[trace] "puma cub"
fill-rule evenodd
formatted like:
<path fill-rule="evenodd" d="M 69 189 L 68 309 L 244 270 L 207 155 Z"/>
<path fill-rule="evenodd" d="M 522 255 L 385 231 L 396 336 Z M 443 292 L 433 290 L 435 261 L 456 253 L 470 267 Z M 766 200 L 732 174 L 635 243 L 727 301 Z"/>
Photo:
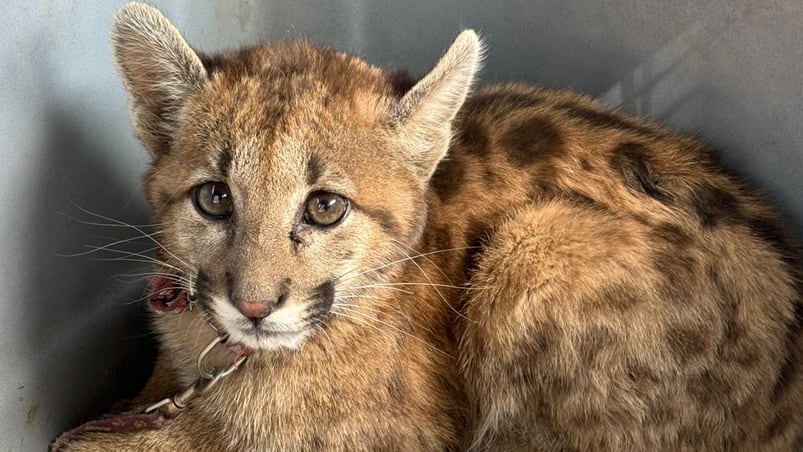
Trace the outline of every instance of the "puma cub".
<path fill-rule="evenodd" d="M 234 355 L 242 365 L 157 428 L 85 433 L 61 442 L 61 450 L 279 450 L 519 450 L 560 451 L 793 450 L 802 433 L 801 261 L 774 212 L 756 194 L 725 171 L 699 141 L 604 108 L 584 96 L 516 84 L 471 89 L 484 52 L 475 32 L 463 31 L 431 72 L 414 84 L 351 56 L 302 43 L 280 42 L 212 55 L 196 54 L 158 10 L 136 2 L 121 8 L 113 21 L 112 42 L 117 66 L 128 92 L 134 128 L 154 162 L 143 182 L 160 246 L 150 302 L 162 349 L 156 373 L 135 406 L 139 408 L 180 391 L 199 377 L 196 361 L 217 334 L 227 335 L 230 346 L 214 347 L 202 364 L 211 369 L 230 368 Z"/>

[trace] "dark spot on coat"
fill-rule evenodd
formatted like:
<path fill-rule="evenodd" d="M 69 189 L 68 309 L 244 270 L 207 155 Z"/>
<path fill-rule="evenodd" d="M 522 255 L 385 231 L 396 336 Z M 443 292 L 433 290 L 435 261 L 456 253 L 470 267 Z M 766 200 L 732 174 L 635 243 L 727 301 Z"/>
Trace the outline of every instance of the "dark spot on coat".
<path fill-rule="evenodd" d="M 584 367 L 591 368 L 606 365 L 602 361 L 607 357 L 613 357 L 617 352 L 618 339 L 614 332 L 607 327 L 595 326 L 591 326 L 579 333 L 575 345 L 580 361 Z"/>
<path fill-rule="evenodd" d="M 458 156 L 452 159 L 445 159 L 440 162 L 430 180 L 430 186 L 442 201 L 447 201 L 460 192 L 464 182 L 465 172 L 464 165 Z"/>
<path fill-rule="evenodd" d="M 598 295 L 600 299 L 594 303 L 602 308 L 611 308 L 617 312 L 622 313 L 642 303 L 642 299 L 637 296 L 631 289 L 620 285 L 614 285 L 603 290 Z"/>
<path fill-rule="evenodd" d="M 478 261 L 481 255 L 484 245 L 487 241 L 491 232 L 490 225 L 485 221 L 493 222 L 493 219 L 488 219 L 484 220 L 472 220 L 468 228 L 465 233 L 463 242 L 466 243 L 466 250 L 463 268 L 464 268 L 466 279 L 469 279 L 476 269 Z"/>
<path fill-rule="evenodd" d="M 672 295 L 673 301 L 685 302 L 687 297 L 681 290 L 688 279 L 694 272 L 698 270 L 698 262 L 696 258 L 685 250 L 666 246 L 660 247 L 653 251 L 652 260 L 653 268 L 666 279 L 668 286 L 674 288 Z"/>
<path fill-rule="evenodd" d="M 650 164 L 649 157 L 649 149 L 645 146 L 638 143 L 628 142 L 619 145 L 613 149 L 610 161 L 611 167 L 623 177 L 625 185 L 632 190 L 638 192 L 645 194 L 665 204 L 669 203 L 671 199 L 670 195 L 659 185 L 653 169 Z"/>
<path fill-rule="evenodd" d="M 307 158 L 307 162 L 305 174 L 306 178 L 306 182 L 308 186 L 312 186 L 316 184 L 322 175 L 323 173 L 323 165 L 320 158 L 315 154 L 309 154 Z"/>
<path fill-rule="evenodd" d="M 723 324 L 723 346 L 732 344 L 741 339 L 742 329 L 737 324 L 737 304 L 740 301 L 738 297 L 734 295 L 730 286 L 723 282 L 715 263 L 707 264 L 706 275 L 713 284 L 718 293 L 722 311 L 721 316 Z"/>
<path fill-rule="evenodd" d="M 319 435 L 313 433 L 304 439 L 304 444 L 305 442 L 304 449 L 307 450 L 324 450 L 325 444 Z"/>
<path fill-rule="evenodd" d="M 788 230 L 788 226 L 780 219 L 768 216 L 754 216 L 756 217 L 745 218 L 744 221 L 749 230 L 754 237 L 761 240 L 770 245 L 787 265 L 790 271 L 799 272 L 803 269 L 803 265 L 800 248 L 791 238 L 791 234 Z M 798 290 L 803 289 L 800 285 L 801 280 L 799 280 Z"/>
<path fill-rule="evenodd" d="M 470 121 L 465 121 L 458 124 L 455 139 L 455 143 L 467 153 L 479 157 L 483 157 L 490 151 L 490 144 L 486 133 L 483 127 L 476 122 Z"/>
<path fill-rule="evenodd" d="M 518 110 L 536 107 L 542 103 L 542 97 L 536 93 L 530 92 L 497 91 L 495 92 L 481 92 L 471 97 L 465 102 L 463 110 L 468 112 L 475 111 L 482 111 L 491 112 L 497 115 L 502 114 L 508 114 Z"/>
<path fill-rule="evenodd" d="M 671 249 L 678 250 L 684 250 L 693 244 L 693 238 L 679 226 L 672 223 L 667 222 L 656 225 L 652 233 L 653 237 L 662 244 L 668 245 Z"/>
<path fill-rule="evenodd" d="M 628 118 L 621 114 L 615 112 L 590 108 L 573 103 L 564 103 L 556 106 L 557 109 L 563 110 L 565 114 L 571 118 L 583 121 L 588 125 L 595 128 L 623 130 L 624 131 L 637 133 L 645 135 L 655 135 L 658 129 Z"/>
<path fill-rule="evenodd" d="M 505 131 L 500 141 L 513 163 L 520 166 L 528 166 L 540 162 L 547 161 L 563 153 L 563 141 L 557 128 L 548 120 L 540 117 L 533 117 L 516 124 Z"/>
<path fill-rule="evenodd" d="M 714 404 L 729 405 L 729 400 L 733 390 L 732 384 L 712 371 L 705 371 L 700 374 L 689 378 L 686 388 L 689 394 L 699 403 L 705 406 Z"/>
<path fill-rule="evenodd" d="M 772 389 L 771 400 L 775 402 L 782 400 L 790 391 L 796 389 L 800 383 L 801 379 L 801 364 L 803 364 L 803 355 L 801 333 L 803 326 L 803 299 L 799 297 L 789 301 L 793 304 L 795 316 L 792 324 L 788 326 L 786 341 L 787 347 L 782 366 L 775 384 Z"/>
<path fill-rule="evenodd" d="M 560 198 L 568 201 L 577 206 L 583 207 L 584 209 L 593 210 L 602 213 L 610 213 L 609 208 L 605 205 L 589 196 L 574 190 L 566 190 L 560 192 L 558 196 Z"/>
<path fill-rule="evenodd" d="M 701 223 L 705 227 L 712 228 L 723 222 L 730 222 L 740 216 L 740 209 L 736 197 L 732 194 L 718 187 L 708 184 L 703 184 L 691 193 L 691 204 Z"/>
<path fill-rule="evenodd" d="M 632 362 L 625 366 L 625 374 L 630 383 L 633 392 L 637 395 L 643 396 L 651 393 L 660 383 L 658 376 L 652 370 L 649 366 L 640 363 Z"/>
<path fill-rule="evenodd" d="M 580 168 L 584 171 L 585 171 L 589 172 L 593 170 L 592 166 L 586 158 L 580 158 L 579 161 Z"/>
<path fill-rule="evenodd" d="M 673 325 L 668 328 L 664 335 L 664 339 L 669 349 L 676 357 L 680 363 L 685 363 L 705 352 L 708 348 L 708 337 L 703 329 L 685 325 Z"/>
<path fill-rule="evenodd" d="M 405 400 L 408 396 L 408 388 L 406 382 L 402 376 L 402 372 L 397 369 L 390 374 L 390 380 L 387 387 L 389 396 L 394 400 L 401 401 Z"/>

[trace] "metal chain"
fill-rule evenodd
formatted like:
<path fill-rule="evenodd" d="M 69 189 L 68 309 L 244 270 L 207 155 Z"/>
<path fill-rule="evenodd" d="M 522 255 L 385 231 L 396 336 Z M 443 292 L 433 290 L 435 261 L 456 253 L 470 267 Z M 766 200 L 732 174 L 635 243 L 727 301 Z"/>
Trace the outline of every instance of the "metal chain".
<path fill-rule="evenodd" d="M 197 366 L 200 377 L 183 390 L 148 407 L 144 411 L 145 414 L 149 414 L 159 412 L 167 417 L 172 417 L 181 411 L 185 409 L 190 401 L 206 393 L 221 380 L 229 376 L 241 366 L 247 360 L 247 355 L 238 355 L 231 365 L 222 369 L 209 371 L 204 365 L 204 361 L 207 355 L 217 346 L 226 342 L 228 335 L 220 336 L 214 338 L 203 350 L 198 357 Z"/>

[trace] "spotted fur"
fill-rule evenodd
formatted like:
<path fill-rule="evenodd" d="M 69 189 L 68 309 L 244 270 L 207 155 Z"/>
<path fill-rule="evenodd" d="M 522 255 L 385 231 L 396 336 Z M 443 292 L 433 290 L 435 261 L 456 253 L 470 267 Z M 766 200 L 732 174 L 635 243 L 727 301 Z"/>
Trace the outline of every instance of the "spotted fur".
<path fill-rule="evenodd" d="M 139 400 L 144 404 L 194 379 L 193 360 L 214 334 L 204 324 L 202 312 L 255 352 L 243 368 L 162 429 L 128 434 L 95 434 L 72 444 L 76 450 L 648 450 L 791 450 L 801 440 L 803 396 L 800 257 L 777 215 L 756 193 L 720 167 L 711 151 L 698 140 L 604 108 L 582 95 L 515 84 L 484 87 L 469 93 L 483 50 L 474 32 L 463 32 L 432 72 L 416 83 L 346 55 L 300 43 L 275 43 L 209 56 L 197 56 L 156 9 L 131 3 L 116 16 L 112 39 L 118 66 L 129 92 L 135 129 L 154 159 L 144 185 L 169 263 L 182 269 L 199 293 L 200 310 L 155 318 L 163 349 L 153 381 Z M 315 229 L 298 227 L 305 196 L 314 190 L 338 191 L 350 200 L 350 213 L 337 227 Z M 212 179 L 231 186 L 235 212 L 225 221 L 212 222 L 198 215 L 191 202 L 193 187 Z M 276 300 L 269 315 L 253 328 L 237 307 L 248 300 Z"/>

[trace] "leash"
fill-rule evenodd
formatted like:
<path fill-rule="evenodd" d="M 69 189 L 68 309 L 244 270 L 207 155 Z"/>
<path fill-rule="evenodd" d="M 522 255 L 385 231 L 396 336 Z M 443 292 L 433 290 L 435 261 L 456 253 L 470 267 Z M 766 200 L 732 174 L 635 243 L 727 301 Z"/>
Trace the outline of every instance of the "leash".
<path fill-rule="evenodd" d="M 207 323 L 218 335 L 205 347 L 199 355 L 197 361 L 198 378 L 184 389 L 171 396 L 149 406 L 144 410 L 142 414 L 160 414 L 168 418 L 173 417 L 187 407 L 190 401 L 209 392 L 217 383 L 233 374 L 247 360 L 250 350 L 239 344 L 232 345 L 227 343 L 229 335 L 221 332 L 212 322 L 210 318 L 206 316 Z M 151 310 L 160 314 L 176 314 L 192 310 L 197 301 L 194 295 L 183 289 L 176 289 L 171 287 L 169 278 L 164 277 L 150 278 L 151 293 L 148 299 Z M 234 355 L 231 365 L 220 369 L 208 369 L 204 363 L 207 356 L 217 347 L 225 345 Z"/>

